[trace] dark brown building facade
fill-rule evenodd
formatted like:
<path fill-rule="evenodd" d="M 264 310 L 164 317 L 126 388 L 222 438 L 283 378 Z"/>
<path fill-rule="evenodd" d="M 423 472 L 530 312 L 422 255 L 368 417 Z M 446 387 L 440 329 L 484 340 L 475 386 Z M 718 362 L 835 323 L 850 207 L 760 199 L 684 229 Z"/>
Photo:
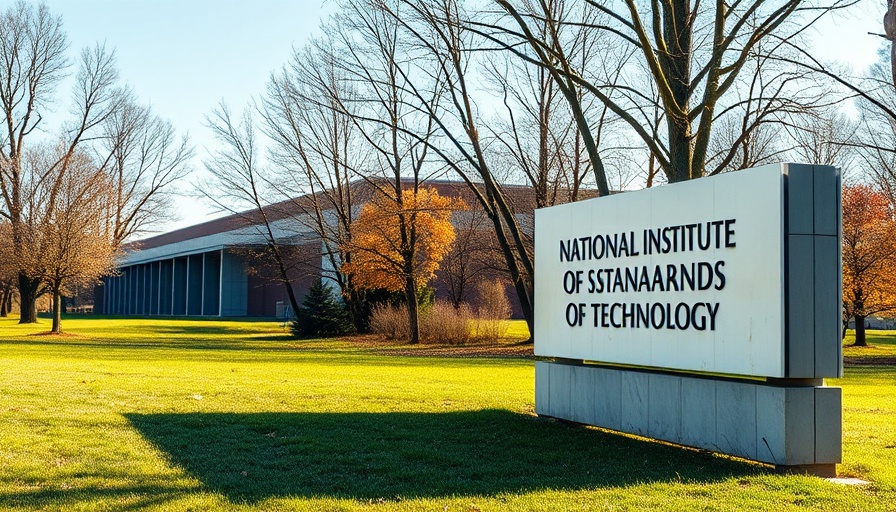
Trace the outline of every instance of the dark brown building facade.
<path fill-rule="evenodd" d="M 116 275 L 107 277 L 95 290 L 94 312 L 98 314 L 136 316 L 250 317 L 284 318 L 290 315 L 287 294 L 272 260 L 264 250 L 266 239 L 262 235 L 258 214 L 250 212 L 232 215 L 158 235 L 129 245 Z M 473 300 L 476 281 L 506 279 L 506 268 L 496 242 L 491 222 L 479 208 L 475 198 L 466 184 L 448 181 L 435 181 L 425 184 L 436 188 L 441 195 L 462 198 L 469 208 L 453 215 L 456 232 L 455 248 L 442 264 L 432 285 L 438 298 L 456 302 Z M 266 207 L 266 215 L 287 257 L 289 278 L 300 302 L 313 282 L 320 278 L 322 268 L 327 267 L 322 242 L 302 221 L 301 198 Z M 530 188 L 513 186 L 509 191 L 519 212 L 520 223 L 527 235 L 531 234 L 533 213 Z M 519 314 L 509 282 L 508 295 L 513 303 L 515 316 Z"/>

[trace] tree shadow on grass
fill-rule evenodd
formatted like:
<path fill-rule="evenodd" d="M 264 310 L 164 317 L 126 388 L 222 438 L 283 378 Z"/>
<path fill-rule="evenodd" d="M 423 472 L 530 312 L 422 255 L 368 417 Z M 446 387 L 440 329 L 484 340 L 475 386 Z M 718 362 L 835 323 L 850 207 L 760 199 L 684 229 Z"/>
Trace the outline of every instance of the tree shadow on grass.
<path fill-rule="evenodd" d="M 127 418 L 142 435 L 166 454 L 172 462 L 232 501 L 256 502 L 267 498 L 290 496 L 307 497 L 324 496 L 363 500 L 470 495 L 491 495 L 547 489 L 580 489 L 621 486 L 653 481 L 677 481 L 708 482 L 766 471 L 760 466 L 675 447 L 628 438 L 570 424 L 540 419 L 503 410 L 481 410 L 444 413 L 255 413 L 127 414 Z"/>
<path fill-rule="evenodd" d="M 247 322 L 247 328 L 239 328 L 210 321 L 206 323 L 193 322 L 189 324 L 173 321 L 169 324 L 165 325 L 157 323 L 143 326 L 113 325 L 104 326 L 98 325 L 90 325 L 88 330 L 92 333 L 110 333 L 114 334 L 119 333 L 122 329 L 140 332 L 150 335 L 174 335 L 185 338 L 230 335 L 244 335 L 251 336 L 257 333 L 250 329 L 251 323 Z M 289 335 L 285 328 L 281 337 L 287 338 Z"/>
<path fill-rule="evenodd" d="M 73 508 L 83 509 L 85 504 L 114 503 L 115 510 L 121 511 L 138 510 L 153 506 L 162 506 L 183 496 L 185 489 L 175 484 L 167 485 L 163 483 L 114 486 L 87 486 L 43 488 L 28 490 L 17 489 L 14 493 L 8 494 L 0 491 L 0 506 L 9 507 L 15 510 L 37 510 Z"/>

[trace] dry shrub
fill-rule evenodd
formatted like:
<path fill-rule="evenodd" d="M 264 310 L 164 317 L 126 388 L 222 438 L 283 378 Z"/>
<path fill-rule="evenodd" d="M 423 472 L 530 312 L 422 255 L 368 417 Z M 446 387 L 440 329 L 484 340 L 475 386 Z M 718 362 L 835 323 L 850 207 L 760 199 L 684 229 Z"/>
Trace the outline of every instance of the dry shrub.
<path fill-rule="evenodd" d="M 426 343 L 459 345 L 469 343 L 473 338 L 471 328 L 475 316 L 466 304 L 457 310 L 447 301 L 436 301 L 419 316 L 421 341 Z M 377 305 L 371 311 L 371 328 L 372 332 L 389 340 L 396 340 L 407 341 L 410 337 L 406 306 Z"/>
<path fill-rule="evenodd" d="M 511 317 L 512 311 L 509 299 L 507 298 L 505 284 L 501 281 L 487 281 L 478 284 L 476 288 L 478 307 L 476 318 L 476 333 L 478 338 L 484 341 L 495 343 L 506 336 L 508 325 L 506 321 Z"/>
<path fill-rule="evenodd" d="M 479 287 L 479 307 L 475 313 L 466 303 L 459 308 L 446 301 L 439 300 L 421 312 L 419 319 L 420 325 L 420 338 L 423 343 L 461 345 L 477 340 L 495 343 L 505 336 L 508 328 L 506 320 L 510 318 L 511 308 L 502 283 L 485 283 Z M 379 305 L 374 307 L 371 313 L 371 330 L 385 339 L 407 341 L 410 337 L 406 306 Z"/>
<path fill-rule="evenodd" d="M 393 306 L 384 304 L 375 306 L 371 309 L 370 326 L 372 332 L 390 340 L 402 340 L 407 341 L 410 337 L 407 310 L 405 306 Z"/>
<path fill-rule="evenodd" d="M 421 337 L 424 342 L 431 343 L 443 343 L 453 345 L 461 345 L 470 342 L 472 338 L 471 326 L 472 312 L 466 304 L 457 309 L 447 301 L 437 300 L 421 318 Z"/>

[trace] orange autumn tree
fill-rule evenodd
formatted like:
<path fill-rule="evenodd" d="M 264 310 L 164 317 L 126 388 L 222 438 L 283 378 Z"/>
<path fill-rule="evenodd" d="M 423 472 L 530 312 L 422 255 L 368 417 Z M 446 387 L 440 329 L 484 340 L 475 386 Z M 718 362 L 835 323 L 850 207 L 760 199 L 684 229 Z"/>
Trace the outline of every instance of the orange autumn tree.
<path fill-rule="evenodd" d="M 842 226 L 843 302 L 846 319 L 855 318 L 855 345 L 862 346 L 867 345 L 865 333 L 865 318 L 870 315 L 896 309 L 896 223 L 891 205 L 884 194 L 864 185 L 844 186 L 842 194 Z"/>
<path fill-rule="evenodd" d="M 347 248 L 352 254 L 351 262 L 342 264 L 342 272 L 351 276 L 357 286 L 367 289 L 383 289 L 403 293 L 406 299 L 410 332 L 410 343 L 419 343 L 419 307 L 417 292 L 432 279 L 442 260 L 450 250 L 455 238 L 455 232 L 450 220 L 452 211 L 466 208 L 461 200 L 442 196 L 433 188 L 423 188 L 416 190 L 408 189 L 399 194 L 391 195 L 381 189 L 372 200 L 364 205 L 358 217 L 352 224 L 352 246 Z"/>

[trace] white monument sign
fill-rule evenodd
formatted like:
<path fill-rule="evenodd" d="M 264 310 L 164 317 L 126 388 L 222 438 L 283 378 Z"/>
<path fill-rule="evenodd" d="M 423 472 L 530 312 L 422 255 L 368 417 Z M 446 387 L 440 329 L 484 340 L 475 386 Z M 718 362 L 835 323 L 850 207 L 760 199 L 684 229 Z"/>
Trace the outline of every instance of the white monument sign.
<path fill-rule="evenodd" d="M 784 377 L 784 318 L 783 183 L 778 166 L 741 171 L 708 179 L 626 193 L 536 211 L 536 355 L 675 369 L 757 376 Z"/>
<path fill-rule="evenodd" d="M 842 402 L 840 388 L 824 386 L 824 378 L 841 376 L 840 175 L 834 167 L 799 164 L 780 164 L 537 210 L 535 228 L 535 402 L 536 413 L 764 461 L 786 470 L 833 476 L 842 457 L 841 427 Z"/>

